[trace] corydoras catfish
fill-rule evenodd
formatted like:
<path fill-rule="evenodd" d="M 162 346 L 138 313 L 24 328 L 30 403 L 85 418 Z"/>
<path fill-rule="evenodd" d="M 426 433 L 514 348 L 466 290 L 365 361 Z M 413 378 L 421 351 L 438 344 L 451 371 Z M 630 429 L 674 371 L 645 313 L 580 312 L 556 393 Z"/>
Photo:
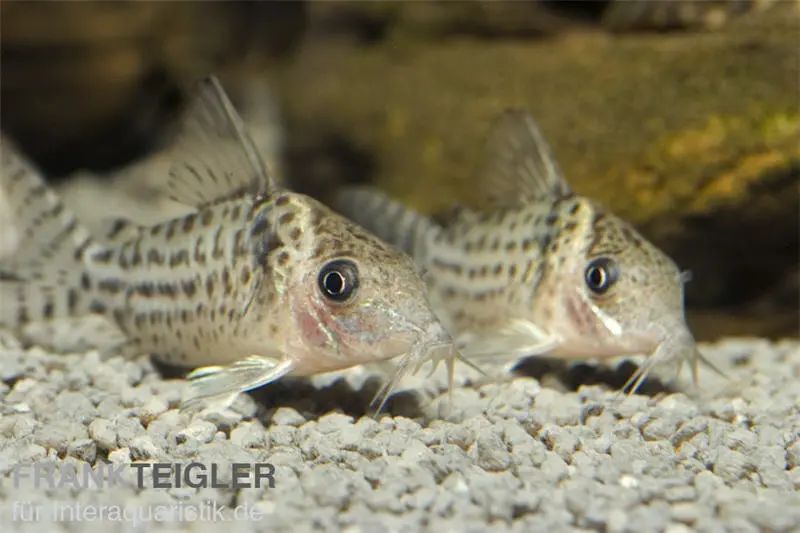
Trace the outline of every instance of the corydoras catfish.
<path fill-rule="evenodd" d="M 640 354 L 650 355 L 646 362 L 622 388 L 635 392 L 655 364 L 690 361 L 695 383 L 700 359 L 720 372 L 701 355 L 686 322 L 684 312 L 684 285 L 688 276 L 674 262 L 630 225 L 592 200 L 572 191 L 534 119 L 525 111 L 509 108 L 496 118 L 490 130 L 477 185 L 484 203 L 477 210 L 455 205 L 447 221 L 439 224 L 371 187 L 359 186 L 339 190 L 331 204 L 334 208 L 411 255 L 427 281 L 431 302 L 467 357 L 544 355 L 571 360 L 597 359 Z"/>
<path fill-rule="evenodd" d="M 173 142 L 162 159 L 164 190 L 171 199 L 192 208 L 186 215 L 147 226 L 116 219 L 105 234 L 93 236 L 45 183 L 35 167 L 5 138 L 2 147 L 2 183 L 23 243 L 15 255 L 0 264 L 0 327 L 16 330 L 31 322 L 98 314 L 109 318 L 127 337 L 126 346 L 171 364 L 195 369 L 188 377 L 193 401 L 208 398 L 233 400 L 239 393 L 260 387 L 290 374 L 304 376 L 402 356 L 397 370 L 375 397 L 378 412 L 405 372 L 416 372 L 425 361 L 447 361 L 449 371 L 460 354 L 429 304 L 424 284 L 409 256 L 311 198 L 279 187 L 268 173 L 239 116 L 214 76 L 201 81 L 188 105 Z"/>

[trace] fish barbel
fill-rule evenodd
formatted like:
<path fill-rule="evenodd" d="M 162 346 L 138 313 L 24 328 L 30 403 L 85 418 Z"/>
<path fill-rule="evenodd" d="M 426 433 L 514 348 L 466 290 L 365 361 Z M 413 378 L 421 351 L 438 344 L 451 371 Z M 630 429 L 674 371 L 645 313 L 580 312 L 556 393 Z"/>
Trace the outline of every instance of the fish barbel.
<path fill-rule="evenodd" d="M 184 216 L 146 226 L 118 219 L 104 235 L 94 235 L 69 211 L 29 161 L 5 139 L 2 145 L 2 183 L 23 243 L 14 255 L 0 263 L 0 326 L 16 332 L 28 323 L 95 314 L 109 318 L 125 334 L 127 348 L 151 354 L 163 362 L 196 369 L 189 374 L 191 402 L 209 398 L 233 400 L 239 394 L 290 375 L 307 376 L 401 356 L 397 370 L 373 399 L 378 411 L 406 372 L 416 372 L 424 362 L 446 360 L 451 374 L 454 360 L 461 357 L 427 300 L 425 286 L 409 256 L 311 198 L 280 188 L 268 173 L 239 116 L 214 76 L 199 83 L 172 145 L 161 160 L 168 197 L 193 209 Z"/>
<path fill-rule="evenodd" d="M 431 302 L 467 358 L 544 355 L 571 360 L 597 359 L 634 355 L 650 356 L 623 388 L 635 392 L 655 364 L 671 362 L 679 370 L 684 361 L 690 361 L 695 384 L 700 360 L 721 374 L 698 350 L 684 315 L 684 285 L 688 278 L 667 255 L 645 239 L 632 226 L 588 198 L 572 191 L 534 119 L 525 111 L 510 108 L 495 118 L 486 143 L 486 152 L 476 184 L 485 203 L 478 210 L 454 205 L 448 220 L 438 223 L 369 186 L 342 188 L 330 203 L 335 209 L 410 254 L 427 281 Z"/>

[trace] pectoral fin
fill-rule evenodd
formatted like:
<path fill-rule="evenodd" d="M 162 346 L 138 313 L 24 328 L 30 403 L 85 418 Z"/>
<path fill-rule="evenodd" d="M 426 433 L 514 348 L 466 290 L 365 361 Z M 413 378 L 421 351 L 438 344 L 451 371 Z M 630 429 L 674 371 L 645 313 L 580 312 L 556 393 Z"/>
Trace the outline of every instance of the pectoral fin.
<path fill-rule="evenodd" d="M 529 321 L 523 320 L 514 320 L 505 327 L 497 331 L 485 333 L 469 332 L 459 337 L 457 343 L 465 357 L 475 360 L 493 358 L 513 358 L 515 364 L 517 359 L 528 356 L 543 355 L 555 348 L 559 340 Z"/>
<path fill-rule="evenodd" d="M 292 359 L 280 359 L 253 355 L 230 365 L 222 366 L 209 366 L 198 368 L 186 376 L 189 381 L 190 397 L 185 403 L 187 406 L 196 402 L 208 399 L 216 399 L 224 397 L 234 397 L 241 393 L 258 388 L 278 380 L 287 375 L 293 370 L 295 363 Z"/>

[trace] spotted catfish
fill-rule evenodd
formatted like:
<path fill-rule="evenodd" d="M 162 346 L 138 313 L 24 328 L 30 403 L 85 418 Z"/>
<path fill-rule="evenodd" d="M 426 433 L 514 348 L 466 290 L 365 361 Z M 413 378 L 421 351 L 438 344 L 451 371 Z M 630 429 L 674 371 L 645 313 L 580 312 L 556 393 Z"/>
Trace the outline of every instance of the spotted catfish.
<path fill-rule="evenodd" d="M 486 203 L 479 210 L 455 206 L 447 222 L 440 224 L 367 186 L 340 190 L 331 203 L 336 209 L 387 241 L 407 250 L 427 279 L 431 302 L 468 357 L 548 355 L 557 358 L 580 360 L 639 354 L 651 356 L 623 388 L 635 392 L 655 364 L 671 362 L 671 369 L 689 360 L 696 381 L 699 360 L 710 364 L 699 352 L 684 317 L 684 284 L 688 279 L 668 257 L 625 222 L 590 199 L 575 193 L 567 182 L 534 119 L 525 111 L 510 108 L 496 118 L 489 135 L 478 186 Z"/>
<path fill-rule="evenodd" d="M 5 139 L 2 146 L 2 184 L 24 243 L 15 255 L 0 263 L 0 327 L 17 331 L 29 322 L 98 314 L 110 318 L 126 336 L 126 348 L 148 353 L 165 362 L 196 369 L 189 376 L 192 402 L 204 399 L 233 400 L 238 394 L 267 384 L 290 374 L 304 376 L 402 356 L 399 366 L 375 398 L 378 412 L 400 379 L 426 362 L 446 360 L 451 376 L 454 360 L 461 357 L 427 300 L 425 286 L 409 256 L 311 198 L 280 188 L 268 173 L 234 107 L 214 76 L 201 81 L 171 146 L 149 168 L 162 170 L 168 197 L 189 207 L 187 215 L 146 226 L 118 219 L 104 235 L 92 235 L 45 184 L 33 166 Z"/>

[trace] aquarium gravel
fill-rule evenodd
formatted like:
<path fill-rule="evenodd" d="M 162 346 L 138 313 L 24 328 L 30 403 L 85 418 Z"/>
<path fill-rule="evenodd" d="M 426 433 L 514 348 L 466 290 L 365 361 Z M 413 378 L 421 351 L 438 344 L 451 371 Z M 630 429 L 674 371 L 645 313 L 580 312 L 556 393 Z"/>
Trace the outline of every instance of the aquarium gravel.
<path fill-rule="evenodd" d="M 226 531 L 467 532 L 471 531 L 740 532 L 800 532 L 800 343 L 738 338 L 700 346 L 731 377 L 726 379 L 701 366 L 700 387 L 694 390 L 688 368 L 672 388 L 626 397 L 587 363 L 576 372 L 592 385 L 567 386 L 569 369 L 534 376 L 524 368 L 505 380 L 479 381 L 477 374 L 459 364 L 457 385 L 448 404 L 443 371 L 407 380 L 377 421 L 365 409 L 382 380 L 381 369 L 361 368 L 308 380 L 287 380 L 239 398 L 230 408 L 214 407 L 184 414 L 177 409 L 186 384 L 169 369 L 155 367 L 147 357 L 128 359 L 86 346 L 85 353 L 59 354 L 6 339 L 0 353 L 0 512 L 4 531 L 107 531 L 110 521 L 116 531 Z M 64 472 L 83 472 L 84 465 L 198 462 L 219 469 L 219 483 L 230 484 L 233 463 L 268 463 L 274 466 L 273 486 L 254 487 L 252 476 L 243 488 L 192 487 L 169 481 L 157 489 L 150 467 L 142 467 L 142 487 L 134 474 L 101 489 L 85 480 L 71 481 Z M 35 475 L 31 465 L 53 464 L 74 466 L 53 469 L 53 489 Z"/>

